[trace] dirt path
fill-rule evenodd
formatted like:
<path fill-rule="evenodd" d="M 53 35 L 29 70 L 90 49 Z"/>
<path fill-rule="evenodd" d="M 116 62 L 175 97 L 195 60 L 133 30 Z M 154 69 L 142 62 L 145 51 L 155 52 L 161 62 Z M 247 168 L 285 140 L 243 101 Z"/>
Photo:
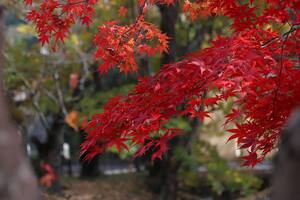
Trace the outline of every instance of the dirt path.
<path fill-rule="evenodd" d="M 72 200 L 151 200 L 156 199 L 152 193 L 147 190 L 145 185 L 143 181 L 143 176 L 139 175 L 134 175 L 122 175 L 106 176 L 100 177 L 94 180 L 84 180 L 73 178 L 67 178 L 63 179 L 63 194 L 59 195 L 52 195 L 47 193 L 43 194 L 43 200 L 66 200 L 64 199 Z"/>

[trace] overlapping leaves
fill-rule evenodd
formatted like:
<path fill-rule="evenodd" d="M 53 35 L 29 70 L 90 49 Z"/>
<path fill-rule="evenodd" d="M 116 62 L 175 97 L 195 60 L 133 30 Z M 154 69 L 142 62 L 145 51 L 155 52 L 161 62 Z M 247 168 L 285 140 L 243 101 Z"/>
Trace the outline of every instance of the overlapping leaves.
<path fill-rule="evenodd" d="M 139 156 L 149 149 L 154 150 L 153 159 L 160 158 L 167 149 L 167 141 L 180 133 L 177 129 L 172 129 L 165 126 L 169 119 L 176 115 L 204 118 L 209 117 L 209 110 L 212 105 L 216 106 L 231 96 L 235 101 L 232 111 L 227 117 L 226 122 L 235 122 L 236 128 L 228 130 L 234 134 L 228 139 L 236 139 L 240 147 L 248 150 L 249 154 L 243 158 L 245 165 L 252 166 L 261 161 L 278 143 L 281 130 L 292 109 L 299 105 L 300 93 L 300 77 L 299 64 L 300 36 L 299 27 L 300 23 L 299 0 L 284 1 L 280 0 L 252 1 L 241 3 L 235 0 L 204 0 L 202 1 L 185 2 L 185 10 L 194 19 L 210 14 L 224 15 L 232 20 L 233 35 L 227 38 L 217 38 L 210 48 L 204 49 L 179 62 L 163 66 L 156 75 L 140 79 L 139 83 L 127 96 L 115 97 L 108 102 L 103 113 L 94 115 L 86 127 L 88 135 L 82 147 L 82 152 L 87 154 L 87 160 L 113 146 L 120 150 L 130 148 L 130 144 L 141 147 L 137 152 Z M 123 72 L 136 71 L 135 55 L 144 53 L 150 55 L 157 51 L 163 52 L 167 49 L 167 38 L 153 25 L 145 22 L 143 16 L 147 9 L 148 4 L 162 3 L 173 4 L 175 0 L 153 1 L 146 1 L 138 0 L 143 11 L 134 24 L 126 26 L 120 26 L 115 23 L 108 23 L 99 27 L 99 34 L 94 38 L 97 46 L 96 59 L 102 58 L 101 72 L 111 67 L 119 67 Z M 52 0 L 41 3 L 40 11 L 32 10 L 28 18 L 37 25 L 41 43 L 48 43 L 53 33 L 56 40 L 62 40 L 73 21 L 52 13 L 60 5 L 57 0 Z M 291 28 L 286 32 L 271 29 L 271 24 L 285 25 Z M 217 91 L 213 97 L 205 98 L 205 94 L 211 90 Z M 153 46 L 147 45 L 148 40 L 157 40 L 157 44 Z M 49 18 L 50 22 L 42 25 L 43 17 Z M 206 8 L 207 12 L 203 13 L 200 8 Z M 96 1 L 86 1 L 92 5 Z M 33 2 L 25 0 L 28 5 Z M 42 5 L 47 6 L 44 10 Z"/>

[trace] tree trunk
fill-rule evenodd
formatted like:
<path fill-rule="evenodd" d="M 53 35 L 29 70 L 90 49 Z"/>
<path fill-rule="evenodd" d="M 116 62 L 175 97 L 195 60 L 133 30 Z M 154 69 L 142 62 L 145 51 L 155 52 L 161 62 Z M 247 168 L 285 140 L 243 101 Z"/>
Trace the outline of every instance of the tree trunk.
<path fill-rule="evenodd" d="M 275 200 L 296 200 L 300 199 L 300 175 L 299 171 L 300 167 L 300 108 L 295 113 L 291 115 L 290 119 L 285 129 L 284 129 L 280 147 L 279 148 L 279 152 L 275 161 L 276 166 L 274 174 L 273 190 L 272 199 Z"/>
<path fill-rule="evenodd" d="M 81 164 L 81 168 L 80 175 L 81 178 L 94 178 L 98 176 L 99 174 L 99 154 L 89 161 L 86 161 L 82 159 L 80 160 Z M 85 139 L 85 133 L 81 133 L 81 141 L 83 142 Z M 81 157 L 84 158 L 85 154 Z"/>
<path fill-rule="evenodd" d="M 169 51 L 164 53 L 161 59 L 162 64 L 167 64 L 175 61 L 176 57 L 177 48 L 176 47 L 175 32 L 175 27 L 178 17 L 178 5 L 177 3 L 171 6 L 165 5 L 158 5 L 160 10 L 161 18 L 160 28 L 162 32 L 166 34 L 170 38 L 169 43 Z"/>
<path fill-rule="evenodd" d="M 49 146 L 49 151 L 47 155 L 47 160 L 49 163 L 53 168 L 56 174 L 56 178 L 55 180 L 49 189 L 50 192 L 59 193 L 62 191 L 61 181 L 62 169 L 62 158 L 61 154 L 64 137 L 64 130 L 65 132 L 64 125 L 62 116 L 58 115 L 54 115 L 54 123 L 51 128 L 51 132 L 49 136 L 49 142 L 48 140 Z"/>
<path fill-rule="evenodd" d="M 166 158 L 159 160 L 155 161 L 153 166 L 149 169 L 150 178 L 153 179 L 153 184 L 156 188 L 156 192 L 160 190 L 161 199 L 166 200 L 177 200 L 178 184 L 178 171 L 181 167 L 182 161 L 174 158 L 173 152 L 176 146 L 181 146 L 189 152 L 190 152 L 192 140 L 196 134 L 199 126 L 199 121 L 196 119 L 191 122 L 191 126 L 192 130 L 180 137 L 176 137 L 169 142 L 169 150 Z M 174 62 L 176 58 L 177 46 L 175 38 L 175 26 L 177 21 L 178 15 L 178 5 L 176 4 L 172 6 L 159 5 L 161 16 L 161 29 L 163 33 L 167 34 L 168 37 L 170 37 L 169 50 L 167 53 L 164 53 L 161 59 L 161 63 L 164 64 Z"/>
<path fill-rule="evenodd" d="M 173 152 L 174 149 L 178 143 L 178 138 L 175 138 L 169 142 L 169 150 L 166 157 L 162 160 L 155 160 L 153 164 L 149 168 L 149 184 L 152 189 L 156 192 L 160 192 L 160 199 L 165 200 L 176 200 L 177 196 L 178 182 L 177 176 L 180 165 L 178 161 L 174 159 Z M 178 13 L 178 5 L 176 4 L 171 6 L 163 5 L 158 5 L 160 11 L 161 17 L 161 21 L 160 25 L 161 31 L 167 35 L 170 38 L 169 43 L 169 48 L 168 52 L 164 53 L 161 58 L 161 64 L 165 64 L 170 63 L 175 61 L 176 57 L 176 49 L 175 30 L 175 26 L 177 21 Z"/>
<path fill-rule="evenodd" d="M 11 200 L 35 200 L 39 199 L 38 188 L 36 179 L 33 174 L 28 161 L 25 156 L 23 150 L 22 151 L 21 139 L 11 121 L 5 100 L 3 85 L 3 65 L 4 61 L 3 57 L 4 35 L 4 7 L 0 5 L 0 81 L 0 126 L 0 161 L 0 199 Z"/>
<path fill-rule="evenodd" d="M 100 175 L 99 168 L 99 156 L 95 156 L 92 160 L 88 161 L 81 161 L 81 168 L 80 177 L 83 178 L 95 178 Z"/>

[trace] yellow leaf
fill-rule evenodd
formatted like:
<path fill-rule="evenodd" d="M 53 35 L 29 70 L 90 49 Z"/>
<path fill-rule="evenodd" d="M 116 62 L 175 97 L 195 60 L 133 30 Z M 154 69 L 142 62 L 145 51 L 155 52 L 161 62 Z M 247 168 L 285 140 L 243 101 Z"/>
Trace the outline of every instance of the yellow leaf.
<path fill-rule="evenodd" d="M 22 25 L 17 26 L 16 30 L 20 33 L 28 35 L 36 35 L 36 33 L 34 27 L 31 25 L 26 24 L 22 24 Z"/>
<path fill-rule="evenodd" d="M 77 45 L 75 46 L 79 45 L 79 40 L 77 35 L 76 34 L 72 34 L 70 38 L 71 42 L 75 45 Z"/>

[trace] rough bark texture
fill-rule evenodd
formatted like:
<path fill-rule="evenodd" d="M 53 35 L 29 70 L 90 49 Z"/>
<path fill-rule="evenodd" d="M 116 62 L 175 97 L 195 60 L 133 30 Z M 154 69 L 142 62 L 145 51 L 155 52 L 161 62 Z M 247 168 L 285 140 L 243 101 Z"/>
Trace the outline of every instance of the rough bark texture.
<path fill-rule="evenodd" d="M 4 7 L 0 5 L 0 81 L 0 126 L 0 192 L 0 199 L 7 200 L 35 200 L 39 199 L 37 184 L 36 180 L 29 165 L 28 161 L 25 157 L 24 153 L 21 146 L 21 140 L 9 117 L 9 112 L 6 105 L 3 87 L 3 65 L 4 61 L 3 57 L 4 29 Z"/>
<path fill-rule="evenodd" d="M 274 175 L 274 181 L 272 197 L 273 200 L 296 200 L 300 199 L 300 175 L 299 171 L 300 167 L 300 109 L 298 109 L 290 118 L 289 122 L 284 130 L 282 140 L 276 160 L 276 167 Z"/>

